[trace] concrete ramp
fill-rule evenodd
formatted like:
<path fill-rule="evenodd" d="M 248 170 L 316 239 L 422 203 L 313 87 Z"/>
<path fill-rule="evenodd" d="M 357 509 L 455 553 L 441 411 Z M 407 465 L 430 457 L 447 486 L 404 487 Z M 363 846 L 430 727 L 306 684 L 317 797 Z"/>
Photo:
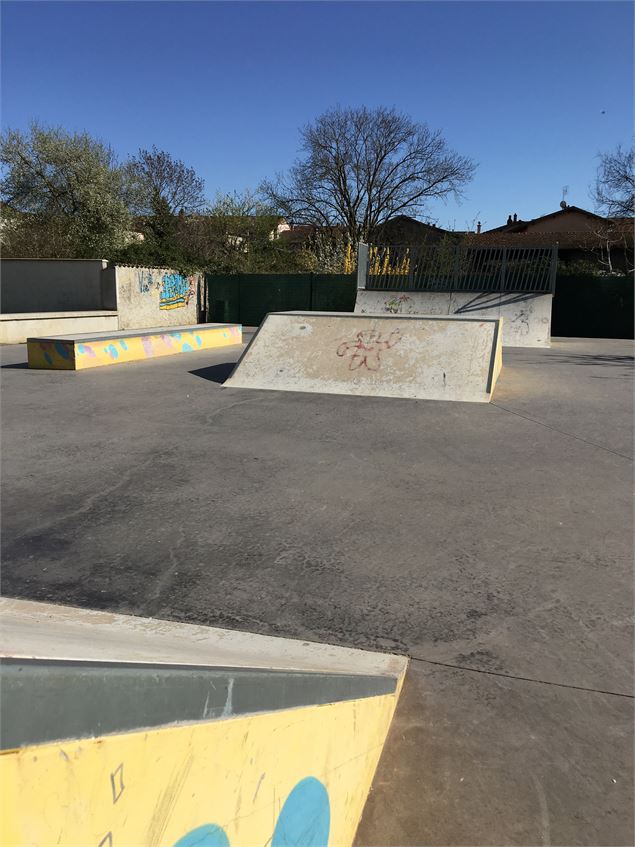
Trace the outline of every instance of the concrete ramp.
<path fill-rule="evenodd" d="M 0 690 L 2 711 L 0 773 L 3 789 L 0 801 L 0 842 L 7 847 L 34 845 L 68 847 L 143 847 L 242 847 L 246 845 L 347 847 L 351 846 L 399 696 L 408 659 L 402 657 L 225 630 L 20 601 L 0 600 L 3 634 Z"/>
<path fill-rule="evenodd" d="M 245 351 L 225 386 L 230 387 L 338 394 L 478 402 L 489 402 L 502 364 L 501 339 L 502 319 L 468 318 L 449 316 L 398 316 L 382 314 L 369 315 L 317 312 L 277 312 L 267 316 Z"/>

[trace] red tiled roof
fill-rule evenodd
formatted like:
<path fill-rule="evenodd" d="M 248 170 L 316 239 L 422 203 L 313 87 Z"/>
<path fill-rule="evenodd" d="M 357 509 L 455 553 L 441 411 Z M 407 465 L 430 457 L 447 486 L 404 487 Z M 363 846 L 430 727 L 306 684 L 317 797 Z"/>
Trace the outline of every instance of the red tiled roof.
<path fill-rule="evenodd" d="M 557 245 L 562 249 L 591 249 L 602 245 L 608 239 L 612 245 L 633 248 L 633 220 L 626 219 L 625 221 L 616 221 L 607 226 L 607 235 L 603 234 L 604 226 L 598 225 L 597 230 L 581 231 L 538 232 L 527 231 L 521 232 L 490 231 L 479 234 L 471 234 L 467 236 L 469 244 L 488 246 L 546 246 Z M 601 218 L 599 224 L 607 224 Z"/>

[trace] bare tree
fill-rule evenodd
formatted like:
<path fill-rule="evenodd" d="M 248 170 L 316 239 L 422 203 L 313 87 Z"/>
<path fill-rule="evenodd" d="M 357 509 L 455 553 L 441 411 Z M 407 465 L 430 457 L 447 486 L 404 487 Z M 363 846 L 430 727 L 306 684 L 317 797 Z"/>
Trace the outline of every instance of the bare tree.
<path fill-rule="evenodd" d="M 440 132 L 434 131 L 392 108 L 337 108 L 326 112 L 301 130 L 301 148 L 303 156 L 295 162 L 287 175 L 262 183 L 261 192 L 284 215 L 295 223 L 343 227 L 353 241 L 369 238 L 378 226 L 398 214 L 421 215 L 429 199 L 461 194 L 462 187 L 472 178 L 475 166 L 471 160 L 450 150 Z"/>
<path fill-rule="evenodd" d="M 590 254 L 594 256 L 601 271 L 608 274 L 633 272 L 633 236 L 632 225 L 628 225 L 623 221 L 607 218 L 606 221 L 598 221 L 591 229 L 595 243 L 589 250 Z"/>
<path fill-rule="evenodd" d="M 613 153 L 600 153 L 600 160 L 595 183 L 592 189 L 592 196 L 597 208 L 610 218 L 635 216 L 635 149 L 625 150 L 619 145 Z"/>
<path fill-rule="evenodd" d="M 187 167 L 183 161 L 174 158 L 170 153 L 158 150 L 154 145 L 151 150 L 140 149 L 138 154 L 130 164 L 131 171 L 137 179 L 140 186 L 141 206 L 137 211 L 146 212 L 152 211 L 160 199 L 172 215 L 183 209 L 187 214 L 198 211 L 205 205 L 204 182 L 191 167 Z"/>

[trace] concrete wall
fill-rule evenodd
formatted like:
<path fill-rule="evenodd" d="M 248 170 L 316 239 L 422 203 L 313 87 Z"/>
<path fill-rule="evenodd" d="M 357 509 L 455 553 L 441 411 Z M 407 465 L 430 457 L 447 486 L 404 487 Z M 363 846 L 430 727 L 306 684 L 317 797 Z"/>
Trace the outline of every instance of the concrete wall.
<path fill-rule="evenodd" d="M 127 266 L 113 266 L 102 260 L 34 260 L 8 259 L 0 262 L 0 306 L 3 314 L 12 314 L 106 310 L 119 312 L 119 329 L 142 329 L 155 327 L 191 325 L 197 323 L 199 290 L 203 284 L 201 275 L 185 277 L 171 269 L 143 268 Z M 45 327 L 40 334 L 53 334 Z"/>
<path fill-rule="evenodd" d="M 360 314 L 431 315 L 457 315 L 469 317 L 503 318 L 503 346 L 532 347 L 550 347 L 552 294 L 533 296 L 519 295 L 520 299 L 513 301 L 514 295 L 480 294 L 457 292 L 415 292 L 385 291 L 358 289 L 355 312 Z"/>
<path fill-rule="evenodd" d="M 0 310 L 5 313 L 84 311 L 108 309 L 114 306 L 103 305 L 102 270 L 107 266 L 104 260 L 5 259 L 0 262 Z"/>
<path fill-rule="evenodd" d="M 170 269 L 144 268 L 117 265 L 114 269 L 117 308 L 119 316 L 119 328 L 123 330 L 147 328 L 163 326 L 183 326 L 197 323 L 198 313 L 198 292 L 203 283 L 202 275 L 184 276 Z"/>
<path fill-rule="evenodd" d="M 101 310 L 92 312 L 59 312 L 4 314 L 0 315 L 0 344 L 16 344 L 25 343 L 27 338 L 70 334 L 112 331 L 118 331 L 118 319 L 116 311 L 107 311 Z"/>

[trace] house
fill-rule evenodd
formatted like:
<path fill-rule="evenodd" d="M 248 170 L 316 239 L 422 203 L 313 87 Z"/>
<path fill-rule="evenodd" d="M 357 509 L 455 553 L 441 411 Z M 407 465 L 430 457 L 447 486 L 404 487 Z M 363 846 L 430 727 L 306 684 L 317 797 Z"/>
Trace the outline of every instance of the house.
<path fill-rule="evenodd" d="M 296 248 L 302 248 L 313 238 L 317 235 L 336 237 L 341 237 L 346 233 L 346 228 L 340 225 L 328 226 L 324 226 L 309 224 L 290 224 L 285 222 L 286 228 L 278 227 L 278 237 L 285 245 Z"/>
<path fill-rule="evenodd" d="M 382 224 L 378 227 L 373 241 L 380 244 L 395 245 L 416 245 L 437 243 L 448 238 L 455 238 L 459 233 L 449 231 L 434 224 L 421 221 L 406 215 L 398 215 Z"/>
<path fill-rule="evenodd" d="M 447 237 L 456 237 L 459 233 L 450 232 L 434 224 L 427 223 L 406 215 L 397 215 L 377 227 L 375 232 L 371 239 L 373 243 L 389 245 L 415 245 L 436 243 Z M 292 246 L 302 246 L 318 233 L 333 236 L 343 235 L 346 231 L 345 227 L 341 225 L 325 226 L 311 225 L 290 225 L 288 229 L 280 232 L 280 238 Z"/>
<path fill-rule="evenodd" d="M 557 244 L 559 261 L 565 264 L 581 262 L 591 263 L 606 271 L 625 271 L 633 269 L 633 218 L 606 218 L 577 206 L 569 206 L 563 201 L 557 211 L 528 220 L 520 219 L 516 213 L 509 215 L 504 225 L 482 232 L 478 231 L 467 236 L 469 244 L 515 247 L 528 246 L 544 246 Z"/>

